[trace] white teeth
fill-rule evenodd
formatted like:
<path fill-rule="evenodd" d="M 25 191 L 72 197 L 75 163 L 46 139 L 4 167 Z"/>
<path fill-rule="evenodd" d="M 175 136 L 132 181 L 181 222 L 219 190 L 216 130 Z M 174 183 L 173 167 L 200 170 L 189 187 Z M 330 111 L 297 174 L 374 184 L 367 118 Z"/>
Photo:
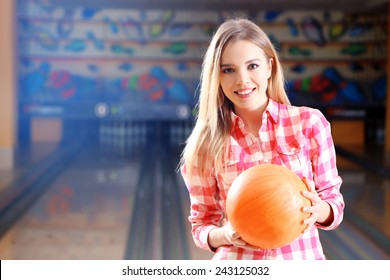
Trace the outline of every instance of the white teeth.
<path fill-rule="evenodd" d="M 249 90 L 240 91 L 236 91 L 237 94 L 244 95 L 248 94 L 252 92 L 252 89 L 247 89 Z"/>

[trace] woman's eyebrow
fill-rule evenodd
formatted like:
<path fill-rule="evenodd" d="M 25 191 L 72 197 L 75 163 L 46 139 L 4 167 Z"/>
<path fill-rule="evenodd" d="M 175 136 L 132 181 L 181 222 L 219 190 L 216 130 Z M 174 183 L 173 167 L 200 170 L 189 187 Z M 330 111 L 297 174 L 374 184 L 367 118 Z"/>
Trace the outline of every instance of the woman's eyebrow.
<path fill-rule="evenodd" d="M 246 66 L 248 64 L 250 64 L 254 62 L 258 62 L 261 60 L 254 58 L 256 59 L 252 59 L 245 62 Z M 230 67 L 234 64 L 221 64 L 220 67 L 220 68 L 229 67 Z"/>
<path fill-rule="evenodd" d="M 220 68 L 229 67 L 233 65 L 231 64 L 222 64 L 221 63 Z"/>
<path fill-rule="evenodd" d="M 260 62 L 260 60 L 258 59 L 252 59 L 244 63 L 246 64 L 250 64 L 254 62 Z"/>

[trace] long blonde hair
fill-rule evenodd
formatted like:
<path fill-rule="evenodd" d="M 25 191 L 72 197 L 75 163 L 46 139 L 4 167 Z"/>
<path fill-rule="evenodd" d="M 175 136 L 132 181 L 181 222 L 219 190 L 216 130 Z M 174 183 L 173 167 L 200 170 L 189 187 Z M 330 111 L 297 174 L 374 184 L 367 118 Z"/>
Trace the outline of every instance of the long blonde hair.
<path fill-rule="evenodd" d="M 202 66 L 201 81 L 199 99 L 197 105 L 198 113 L 195 126 L 191 134 L 188 139 L 182 155 L 180 166 L 186 165 L 187 174 L 191 175 L 196 166 L 202 176 L 204 174 L 206 166 L 212 166 L 217 171 L 223 168 L 229 142 L 229 135 L 231 130 L 232 124 L 230 113 L 232 106 L 231 101 L 226 98 L 220 86 L 220 63 L 222 55 L 227 45 L 232 42 L 239 40 L 248 40 L 257 45 L 264 51 L 268 59 L 273 59 L 272 73 L 268 81 L 267 93 L 268 97 L 278 102 L 286 104 L 290 103 L 284 88 L 285 82 L 283 73 L 277 53 L 270 39 L 260 27 L 248 19 L 239 18 L 241 19 L 230 19 L 221 24 L 215 33 L 211 41 L 205 54 Z"/>

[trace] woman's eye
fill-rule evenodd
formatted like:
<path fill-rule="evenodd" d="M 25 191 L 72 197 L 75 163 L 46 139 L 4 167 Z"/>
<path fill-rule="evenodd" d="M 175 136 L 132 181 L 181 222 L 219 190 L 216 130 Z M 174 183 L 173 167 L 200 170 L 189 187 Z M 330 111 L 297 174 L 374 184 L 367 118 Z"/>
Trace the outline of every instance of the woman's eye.
<path fill-rule="evenodd" d="M 232 73 L 234 70 L 231 68 L 226 68 L 221 71 L 224 73 Z"/>
<path fill-rule="evenodd" d="M 256 64 L 250 64 L 248 67 L 248 69 L 255 69 L 259 66 Z"/>

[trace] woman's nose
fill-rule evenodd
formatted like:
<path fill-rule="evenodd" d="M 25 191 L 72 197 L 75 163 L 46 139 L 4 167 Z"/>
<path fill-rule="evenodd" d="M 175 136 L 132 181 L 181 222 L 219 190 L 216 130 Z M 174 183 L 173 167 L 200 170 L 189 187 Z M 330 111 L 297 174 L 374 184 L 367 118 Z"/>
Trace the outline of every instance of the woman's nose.
<path fill-rule="evenodd" d="M 247 83 L 249 78 L 248 74 L 244 71 L 237 71 L 236 80 L 236 84 L 238 85 Z"/>

